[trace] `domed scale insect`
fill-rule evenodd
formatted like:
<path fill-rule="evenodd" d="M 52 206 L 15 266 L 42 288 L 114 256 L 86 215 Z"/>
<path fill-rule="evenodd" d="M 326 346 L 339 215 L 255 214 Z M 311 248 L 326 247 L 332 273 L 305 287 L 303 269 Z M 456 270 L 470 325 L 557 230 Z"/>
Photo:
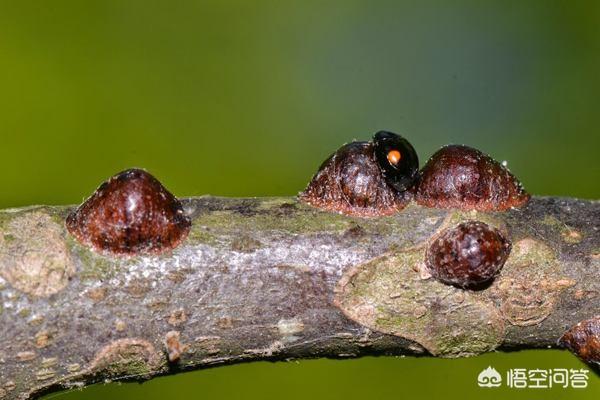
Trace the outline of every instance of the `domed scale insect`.
<path fill-rule="evenodd" d="M 418 157 L 412 145 L 401 136 L 390 132 L 379 131 L 370 142 L 352 142 L 341 147 L 324 162 L 307 187 L 299 196 L 300 200 L 318 208 L 353 216 L 368 217 L 390 215 L 402 209 L 413 199 L 420 205 L 436 208 L 451 208 L 464 210 L 501 211 L 524 205 L 531 197 L 505 166 L 478 150 L 467 146 L 452 145 L 443 147 L 432 156 L 420 172 Z"/>
<path fill-rule="evenodd" d="M 402 137 L 390 132 L 381 131 L 376 133 L 371 142 L 353 142 L 342 146 L 323 163 L 307 187 L 299 196 L 301 200 L 315 207 L 344 214 L 365 217 L 390 215 L 405 207 L 413 196 L 408 190 L 414 183 L 418 175 L 418 156 L 410 143 Z"/>
<path fill-rule="evenodd" d="M 103 254 L 119 256 L 131 256 L 139 254 L 159 254 L 174 249 L 187 237 L 191 227 L 191 220 L 185 214 L 181 202 L 174 196 L 153 176 L 144 170 L 138 169 L 131 169 L 120 172 L 105 182 L 81 205 L 70 213 L 66 220 L 66 228 L 81 243 Z"/>
<path fill-rule="evenodd" d="M 432 241 L 427 249 L 425 257 L 425 263 L 429 271 L 434 278 L 441 282 L 463 288 L 473 288 L 491 281 L 500 272 L 510 253 L 512 244 L 501 231 L 482 222 L 469 220 L 443 231 Z"/>
<path fill-rule="evenodd" d="M 524 205 L 530 197 L 515 176 L 502 164 L 477 149 L 462 145 L 449 145 L 443 147 L 433 154 L 421 171 L 415 197 L 417 203 L 424 206 L 436 208 L 449 208 L 465 210 L 494 211 L 501 211 Z"/>

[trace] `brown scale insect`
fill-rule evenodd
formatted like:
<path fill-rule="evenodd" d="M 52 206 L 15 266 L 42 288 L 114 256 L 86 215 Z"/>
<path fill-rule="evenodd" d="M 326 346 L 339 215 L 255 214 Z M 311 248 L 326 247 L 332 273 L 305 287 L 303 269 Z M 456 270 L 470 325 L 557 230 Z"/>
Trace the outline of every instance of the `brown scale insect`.
<path fill-rule="evenodd" d="M 307 187 L 299 196 L 300 200 L 321 209 L 354 216 L 367 217 L 390 215 L 405 207 L 412 196 L 407 190 L 415 181 L 418 171 L 418 159 L 413 147 L 402 136 L 382 131 L 375 134 L 372 142 L 352 142 L 341 147 L 323 163 Z"/>
<path fill-rule="evenodd" d="M 100 186 L 93 195 L 66 217 L 67 230 L 83 244 L 91 247 L 96 251 L 115 255 L 158 254 L 173 249 L 188 236 L 192 221 L 184 214 L 182 204 L 152 175 L 141 169 L 129 169 L 114 176 Z"/>
<path fill-rule="evenodd" d="M 558 342 L 559 345 L 567 348 L 588 364 L 596 368 L 600 368 L 600 315 L 580 322 L 572 327 L 562 335 Z"/>
<path fill-rule="evenodd" d="M 164 343 L 166 352 L 170 363 L 177 363 L 180 359 L 184 351 L 184 347 L 180 341 L 180 332 L 176 331 L 169 331 L 165 336 Z"/>
<path fill-rule="evenodd" d="M 490 281 L 499 273 L 510 253 L 511 243 L 500 231 L 482 222 L 476 221 L 468 221 L 459 224 L 442 232 L 430 245 L 426 252 L 425 262 L 432 276 L 441 282 L 464 288 L 475 288 Z"/>
<path fill-rule="evenodd" d="M 438 208 L 452 208 L 464 210 L 495 211 L 501 211 L 524 205 L 529 200 L 530 194 L 526 193 L 518 180 L 501 164 L 479 150 L 462 145 L 450 145 L 442 148 L 431 157 L 421 171 L 415 199 L 418 204 L 429 207 Z"/>

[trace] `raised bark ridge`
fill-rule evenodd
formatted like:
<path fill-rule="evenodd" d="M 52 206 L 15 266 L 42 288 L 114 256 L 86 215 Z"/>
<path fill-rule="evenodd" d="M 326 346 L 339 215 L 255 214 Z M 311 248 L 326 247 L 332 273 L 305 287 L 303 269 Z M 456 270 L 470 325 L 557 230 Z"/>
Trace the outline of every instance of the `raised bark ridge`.
<path fill-rule="evenodd" d="M 170 254 L 118 258 L 97 254 L 76 241 L 65 229 L 65 217 L 74 207 L 38 206 L 0 211 L 0 399 L 26 398 L 60 388 L 80 386 L 107 379 L 137 379 L 219 364 L 251 360 L 374 354 L 424 354 L 451 357 L 475 354 L 493 349 L 553 347 L 568 327 L 600 313 L 600 202 L 557 198 L 533 198 L 525 208 L 499 213 L 463 212 L 410 206 L 393 216 L 365 219 L 318 211 L 291 198 L 235 199 L 202 197 L 181 200 L 193 223 L 188 238 Z M 482 221 L 506 233 L 514 247 L 503 270 L 489 286 L 475 292 L 439 283 L 429 277 L 423 266 L 426 245 L 444 228 L 466 220 Z"/>

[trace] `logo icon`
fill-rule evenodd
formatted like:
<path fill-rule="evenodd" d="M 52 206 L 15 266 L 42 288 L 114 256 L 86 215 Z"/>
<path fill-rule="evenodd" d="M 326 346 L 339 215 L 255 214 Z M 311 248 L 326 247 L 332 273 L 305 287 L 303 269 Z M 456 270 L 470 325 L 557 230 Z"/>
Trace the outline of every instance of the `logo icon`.
<path fill-rule="evenodd" d="M 493 368 L 489 366 L 479 373 L 477 380 L 480 387 L 498 387 L 501 385 L 502 379 L 501 375 Z"/>

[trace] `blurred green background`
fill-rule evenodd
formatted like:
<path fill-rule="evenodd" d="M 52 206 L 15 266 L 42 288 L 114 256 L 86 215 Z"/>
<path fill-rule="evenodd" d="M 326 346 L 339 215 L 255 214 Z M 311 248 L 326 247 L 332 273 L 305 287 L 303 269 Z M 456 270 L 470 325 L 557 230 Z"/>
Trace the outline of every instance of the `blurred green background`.
<path fill-rule="evenodd" d="M 178 196 L 209 194 L 232 196 L 294 195 L 302 189 L 323 159 L 341 144 L 354 139 L 367 139 L 379 128 L 401 133 L 413 143 L 423 162 L 436 148 L 449 143 L 467 143 L 509 163 L 510 168 L 533 194 L 599 198 L 600 98 L 600 2 L 496 1 L 412 2 L 388 1 L 139 1 L 1 1 L 0 6 L 0 183 L 0 207 L 46 204 L 78 203 L 104 179 L 127 167 L 145 167 Z M 591 376 L 589 389 L 517 390 L 476 388 L 477 373 L 490 364 L 500 371 L 510 368 L 580 368 L 584 365 L 565 351 L 537 351 L 499 353 L 458 360 L 383 357 L 354 360 L 317 360 L 294 363 L 254 363 L 194 372 L 158 379 L 144 384 L 104 385 L 59 395 L 61 400 L 104 399 L 222 398 L 227 399 L 344 399 L 421 397 L 436 395 L 445 398 L 599 398 L 600 378 Z"/>

